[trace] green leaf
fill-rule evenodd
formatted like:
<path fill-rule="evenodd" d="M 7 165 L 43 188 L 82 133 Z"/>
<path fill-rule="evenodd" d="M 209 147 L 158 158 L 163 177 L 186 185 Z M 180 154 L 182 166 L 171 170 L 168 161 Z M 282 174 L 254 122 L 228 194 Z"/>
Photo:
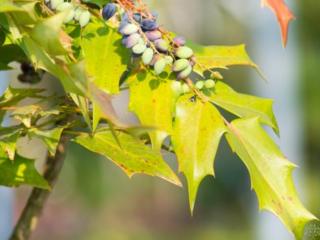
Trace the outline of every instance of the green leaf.
<path fill-rule="evenodd" d="M 176 110 L 176 116 L 174 126 L 174 132 L 172 138 L 174 149 L 178 159 L 179 166 L 179 170 L 184 173 L 188 181 L 189 197 L 191 211 L 193 211 L 197 193 L 200 184 L 204 177 L 208 175 L 214 175 L 213 164 L 214 166 L 214 160 L 220 140 L 225 131 L 226 131 L 222 117 L 216 108 L 211 103 L 207 102 L 205 103 L 191 95 L 185 95 L 178 99 Z"/>
<path fill-rule="evenodd" d="M 11 132 L 6 134 L 0 135 L 0 151 L 1 153 L 4 152 L 10 160 L 14 160 L 15 156 L 16 148 L 17 141 L 19 137 L 19 132 L 17 131 L 11 131 Z"/>
<path fill-rule="evenodd" d="M 1 0 L 0 7 L 0 12 L 11 12 L 20 11 L 24 11 L 24 9 L 23 9 L 17 5 L 11 0 Z"/>
<path fill-rule="evenodd" d="M 162 78 L 160 76 L 156 76 L 149 72 L 144 71 L 134 75 L 129 79 L 130 93 L 130 103 L 129 107 L 138 117 L 144 126 L 157 128 L 149 133 L 153 147 L 157 150 L 160 150 L 163 141 L 167 136 L 172 134 L 172 123 L 175 104 L 180 93 L 181 85 L 179 82 L 173 80 L 168 77 Z"/>
<path fill-rule="evenodd" d="M 121 45 L 121 36 L 116 29 L 107 26 L 104 22 L 96 20 L 87 25 L 82 34 L 81 44 L 85 61 L 86 69 L 94 84 L 99 88 L 109 94 L 115 94 L 119 92 L 119 86 L 120 78 L 127 68 L 127 64 L 129 63 L 129 51 Z M 102 115 L 100 107 L 95 104 L 94 103 L 93 128 L 95 130 Z"/>
<path fill-rule="evenodd" d="M 12 187 L 16 187 L 25 184 L 40 188 L 46 189 L 50 189 L 50 187 L 46 180 L 39 174 L 34 166 L 34 160 L 28 159 L 25 158 L 16 154 L 15 159 L 12 161 L 8 159 L 5 153 L 0 152 L 0 185 Z"/>
<path fill-rule="evenodd" d="M 18 45 L 12 44 L 8 44 L 6 45 L 0 46 L 0 70 L 8 70 L 12 68 L 7 65 L 10 63 L 16 61 L 21 61 L 26 60 L 26 57 L 24 53 Z"/>
<path fill-rule="evenodd" d="M 63 127 L 57 127 L 50 130 L 42 130 L 35 128 L 29 130 L 28 133 L 30 137 L 36 137 L 42 140 L 46 145 L 51 156 L 54 156 L 61 137 L 61 135 L 64 129 Z"/>
<path fill-rule="evenodd" d="M 245 45 L 228 46 L 203 46 L 192 43 L 189 43 L 190 47 L 192 47 L 195 53 L 196 58 L 198 63 L 195 67 L 195 70 L 199 72 L 203 72 L 202 67 L 211 69 L 216 68 L 228 68 L 229 66 L 242 65 L 253 67 L 259 71 L 258 66 L 251 60 L 246 51 Z"/>
<path fill-rule="evenodd" d="M 40 45 L 46 52 L 52 56 L 63 55 L 67 53 L 67 50 L 70 50 L 71 42 L 65 44 L 66 35 L 61 28 L 67 12 L 62 12 L 51 17 L 47 18 L 42 21 L 37 23 L 32 30 L 30 37 Z"/>
<path fill-rule="evenodd" d="M 276 133 L 279 133 L 279 130 L 277 122 L 273 112 L 273 100 L 269 99 L 266 99 L 248 95 L 238 93 L 226 84 L 219 81 L 216 85 L 213 93 L 210 97 L 210 101 L 222 108 L 240 117 L 253 117 L 257 116 L 260 117 L 261 122 L 270 126 L 274 129 Z"/>
<path fill-rule="evenodd" d="M 102 7 L 108 3 L 110 3 L 110 0 L 83 0 L 83 2 L 88 3 L 94 4 L 100 7 Z"/>
<path fill-rule="evenodd" d="M 261 126 L 258 118 L 248 118 L 246 119 L 239 119 L 232 122 L 229 126 L 227 137 L 229 143 L 234 152 L 238 154 L 248 169 L 251 179 L 252 187 L 255 191 L 257 195 L 260 209 L 269 210 L 281 219 L 281 220 L 295 235 L 297 239 L 302 239 L 303 230 L 306 223 L 312 220 L 317 219 L 308 211 L 307 211 L 299 199 L 293 183 L 292 174 L 295 165 L 286 159 L 278 147 L 268 135 Z"/>
<path fill-rule="evenodd" d="M 110 131 L 105 131 L 103 132 L 97 132 L 93 137 L 87 134 L 83 134 L 75 138 L 75 142 L 94 152 L 102 155 L 109 159 L 119 166 L 130 177 L 137 173 L 142 173 L 153 176 L 157 176 L 177 185 L 180 185 L 180 181 L 174 173 L 163 159 L 160 153 L 154 151 L 135 138 L 127 134 L 121 132 L 117 132 L 117 136 L 121 144 L 121 148 Z"/>

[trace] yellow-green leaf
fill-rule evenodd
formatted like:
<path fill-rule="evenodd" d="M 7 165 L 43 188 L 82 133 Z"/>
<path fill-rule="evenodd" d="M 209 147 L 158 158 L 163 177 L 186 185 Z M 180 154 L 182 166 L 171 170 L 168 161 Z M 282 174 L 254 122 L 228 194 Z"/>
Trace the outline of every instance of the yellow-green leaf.
<path fill-rule="evenodd" d="M 256 117 L 254 116 L 260 117 L 261 122 L 270 126 L 278 133 L 279 131 L 277 122 L 273 112 L 273 100 L 261 98 L 249 95 L 243 94 L 238 93 L 226 84 L 222 82 L 217 82 L 214 92 L 210 97 L 210 101 L 222 108 L 240 117 Z"/>
<path fill-rule="evenodd" d="M 104 22 L 96 20 L 88 24 L 84 30 L 82 37 L 81 44 L 85 61 L 86 69 L 94 84 L 99 88 L 109 94 L 115 94 L 119 92 L 119 86 L 120 78 L 127 68 L 127 64 L 129 63 L 129 51 L 121 45 L 121 36 L 116 29 L 107 26 Z M 93 128 L 95 130 L 102 115 L 102 111 L 98 105 L 94 104 L 93 124 Z"/>
<path fill-rule="evenodd" d="M 172 139 L 175 152 L 177 156 L 179 165 L 179 170 L 184 173 L 188 182 L 189 198 L 191 211 L 193 211 L 194 206 L 199 185 L 205 176 L 210 175 L 214 175 L 214 170 L 213 166 L 216 153 L 220 140 L 226 129 L 225 128 L 223 120 L 217 109 L 209 102 L 204 103 L 200 100 L 195 98 L 191 95 L 185 95 L 178 99 L 176 110 L 176 116 L 174 126 L 174 131 Z"/>
<path fill-rule="evenodd" d="M 228 68 L 229 66 L 240 65 L 249 66 L 259 70 L 258 66 L 251 60 L 245 48 L 245 45 L 227 46 L 203 46 L 191 43 L 189 44 L 193 49 L 198 63 L 195 67 L 195 70 L 201 72 L 203 71 L 203 67 L 211 69 L 216 68 Z"/>
<path fill-rule="evenodd" d="M 76 142 L 91 151 L 102 155 L 109 159 L 119 166 L 130 177 L 137 173 L 142 173 L 153 176 L 157 176 L 177 185 L 181 185 L 180 181 L 174 173 L 163 159 L 160 153 L 153 150 L 144 144 L 144 143 L 129 135 L 121 132 L 116 132 L 119 141 L 121 145 L 120 147 L 111 131 L 105 131 L 103 132 L 97 132 L 93 137 L 87 134 L 83 134 L 75 138 L 75 142 Z"/>
<path fill-rule="evenodd" d="M 301 239 L 302 237 L 305 224 L 312 220 L 316 219 L 303 205 L 299 199 L 292 178 L 292 172 L 295 167 L 295 165 L 286 159 L 278 147 L 268 135 L 261 126 L 258 118 L 249 118 L 245 119 L 239 119 L 234 121 L 229 125 L 228 129 L 227 139 L 234 152 L 238 154 L 248 169 L 251 179 L 252 187 L 255 191 L 257 195 L 260 209 L 262 209 L 270 211 L 280 218 L 283 223 L 294 233 L 297 239 Z"/>
<path fill-rule="evenodd" d="M 5 152 L 0 151 L 0 185 L 12 187 L 16 187 L 25 184 L 44 189 L 49 189 L 50 187 L 46 180 L 39 174 L 34 166 L 34 160 L 28 159 L 22 157 L 17 154 L 15 155 L 15 159 L 13 161 L 8 159 Z"/>
<path fill-rule="evenodd" d="M 175 104 L 180 92 L 180 83 L 174 80 L 169 79 L 169 77 L 161 78 L 160 76 L 156 76 L 149 72 L 144 71 L 134 75 L 129 79 L 130 93 L 130 103 L 129 107 L 138 117 L 144 126 L 157 128 L 153 131 L 150 131 L 149 133 L 153 147 L 157 150 L 160 150 L 163 140 L 172 133 L 172 121 Z"/>

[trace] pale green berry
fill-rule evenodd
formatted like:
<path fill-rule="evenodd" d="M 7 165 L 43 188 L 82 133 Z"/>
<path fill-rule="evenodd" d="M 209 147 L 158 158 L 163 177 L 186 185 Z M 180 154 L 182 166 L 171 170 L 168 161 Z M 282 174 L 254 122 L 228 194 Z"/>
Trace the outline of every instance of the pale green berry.
<path fill-rule="evenodd" d="M 146 49 L 146 45 L 144 44 L 139 43 L 135 45 L 132 49 L 132 50 L 134 54 L 138 54 L 138 55 L 143 53 Z"/>
<path fill-rule="evenodd" d="M 56 9 L 59 13 L 60 12 L 70 9 L 74 8 L 72 7 L 74 6 L 70 3 L 68 2 L 64 2 L 60 4 L 56 7 Z"/>
<path fill-rule="evenodd" d="M 82 8 L 78 7 L 75 9 L 75 12 L 74 19 L 78 21 L 79 21 L 80 16 L 83 11 L 84 13 L 84 10 Z"/>
<path fill-rule="evenodd" d="M 51 0 L 51 4 L 50 5 L 52 9 L 56 9 L 58 6 L 59 5 L 63 3 L 65 1 L 63 0 Z"/>
<path fill-rule="evenodd" d="M 209 79 L 205 81 L 204 86 L 209 89 L 212 88 L 216 87 L 215 86 L 215 81 L 211 79 Z"/>
<path fill-rule="evenodd" d="M 178 75 L 178 79 L 185 79 L 191 74 L 193 69 L 191 65 L 189 65 L 185 70 L 181 71 Z"/>
<path fill-rule="evenodd" d="M 185 83 L 183 84 L 182 85 L 182 92 L 185 93 L 189 93 L 191 90 L 189 86 Z"/>
<path fill-rule="evenodd" d="M 84 11 L 80 14 L 79 21 L 80 26 L 82 27 L 86 26 L 89 22 L 91 17 L 91 15 L 89 11 L 86 10 Z"/>
<path fill-rule="evenodd" d="M 172 64 L 173 62 L 173 58 L 170 56 L 165 56 L 165 58 L 167 62 L 167 64 Z"/>
<path fill-rule="evenodd" d="M 69 13 L 68 13 L 64 19 L 64 23 L 68 23 L 68 22 L 72 21 L 75 15 L 75 13 L 74 9 L 71 9 Z"/>
<path fill-rule="evenodd" d="M 173 69 L 172 70 L 176 72 L 179 72 L 185 69 L 189 66 L 190 66 L 190 64 L 188 60 L 186 59 L 178 59 L 180 60 L 176 60 L 173 65 Z"/>
<path fill-rule="evenodd" d="M 156 74 L 159 75 L 163 72 L 167 64 L 166 59 L 164 58 L 159 59 L 156 63 L 155 62 L 154 69 Z"/>
<path fill-rule="evenodd" d="M 183 47 L 179 47 L 176 51 L 176 56 L 182 59 L 187 59 L 193 56 L 193 50 L 191 48 L 184 46 Z"/>
<path fill-rule="evenodd" d="M 195 85 L 196 88 L 200 90 L 204 87 L 204 81 L 197 81 Z"/>
<path fill-rule="evenodd" d="M 134 24 L 130 24 L 130 23 L 126 25 L 120 30 L 120 32 L 125 35 L 130 35 L 134 33 L 138 32 L 138 27 Z"/>
<path fill-rule="evenodd" d="M 153 50 L 151 48 L 147 48 L 144 52 L 142 56 L 142 60 L 145 65 L 149 65 L 151 62 L 153 58 L 154 54 Z"/>

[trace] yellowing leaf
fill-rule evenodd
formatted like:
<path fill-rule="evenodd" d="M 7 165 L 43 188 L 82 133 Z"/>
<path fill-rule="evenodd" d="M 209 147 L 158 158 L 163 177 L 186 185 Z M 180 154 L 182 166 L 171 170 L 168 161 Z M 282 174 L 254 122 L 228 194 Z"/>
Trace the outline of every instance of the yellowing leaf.
<path fill-rule="evenodd" d="M 181 88 L 179 82 L 172 80 L 167 77 L 163 78 L 156 76 L 149 72 L 144 71 L 134 75 L 129 79 L 130 93 L 130 103 L 129 107 L 138 117 L 144 126 L 157 128 L 149 133 L 154 149 L 160 150 L 163 140 L 172 133 L 172 123 L 175 104 Z"/>
<path fill-rule="evenodd" d="M 16 187 L 25 184 L 40 188 L 46 189 L 50 189 L 50 187 L 45 179 L 39 174 L 34 166 L 34 160 L 24 158 L 16 154 L 15 159 L 12 161 L 8 159 L 5 153 L 1 151 L 0 154 L 0 185 L 12 187 Z"/>
<path fill-rule="evenodd" d="M 214 175 L 213 164 L 217 149 L 221 138 L 226 129 L 221 116 L 217 109 L 210 102 L 204 103 L 198 99 L 194 100 L 193 95 L 185 95 L 178 99 L 176 110 L 176 116 L 174 126 L 174 132 L 172 138 L 174 149 L 178 159 L 179 169 L 186 176 L 188 183 L 189 197 L 191 212 L 193 210 L 199 185 L 205 176 L 210 175 Z"/>
<path fill-rule="evenodd" d="M 122 75 L 126 69 L 129 62 L 129 51 L 121 45 L 121 36 L 116 29 L 109 27 L 101 21 L 94 21 L 86 26 L 82 35 L 81 45 L 84 53 L 86 69 L 94 84 L 99 88 L 109 94 L 115 94 L 119 92 L 119 83 Z M 103 111 L 96 105 L 94 105 L 94 110 L 93 128 L 94 130 L 97 126 Z"/>
<path fill-rule="evenodd" d="M 245 45 L 230 46 L 203 46 L 195 44 L 189 44 L 193 49 L 195 53 L 197 64 L 194 69 L 199 72 L 203 72 L 203 70 L 207 68 L 211 69 L 216 68 L 228 68 L 229 66 L 240 65 L 250 66 L 253 67 L 259 71 L 258 66 L 251 60 L 246 51 Z"/>
<path fill-rule="evenodd" d="M 242 94 L 236 92 L 230 87 L 226 84 L 222 82 L 217 82 L 214 93 L 210 96 L 210 100 L 215 104 L 236 115 L 240 117 L 253 117 L 257 116 L 260 117 L 261 122 L 270 126 L 278 133 L 279 131 L 277 122 L 273 112 L 273 100 L 261 98 L 253 96 Z"/>
<path fill-rule="evenodd" d="M 278 20 L 280 26 L 282 37 L 282 41 L 284 46 L 286 46 L 287 42 L 288 34 L 288 28 L 290 21 L 294 19 L 295 18 L 294 16 L 283 0 L 262 0 L 262 5 L 268 6 L 275 14 Z"/>
<path fill-rule="evenodd" d="M 160 153 L 153 150 L 140 141 L 129 135 L 121 132 L 117 132 L 117 137 L 122 147 L 120 147 L 111 131 L 106 131 L 102 132 L 97 132 L 93 137 L 87 134 L 83 134 L 75 138 L 75 142 L 76 142 L 91 151 L 102 155 L 109 159 L 119 166 L 130 177 L 137 173 L 142 173 L 153 176 L 157 176 L 177 185 L 181 185 L 180 181 L 174 173 L 163 159 Z"/>
<path fill-rule="evenodd" d="M 305 224 L 312 220 L 317 219 L 308 211 L 307 211 L 297 196 L 292 177 L 292 172 L 295 166 L 285 158 L 278 147 L 268 135 L 261 126 L 258 118 L 249 118 L 247 119 L 241 119 L 233 121 L 229 126 L 229 130 L 227 135 L 227 139 L 234 152 L 238 154 L 248 169 L 251 179 L 252 187 L 255 191 L 258 198 L 260 209 L 269 210 L 281 219 L 281 220 L 295 235 L 297 239 L 301 239 Z"/>

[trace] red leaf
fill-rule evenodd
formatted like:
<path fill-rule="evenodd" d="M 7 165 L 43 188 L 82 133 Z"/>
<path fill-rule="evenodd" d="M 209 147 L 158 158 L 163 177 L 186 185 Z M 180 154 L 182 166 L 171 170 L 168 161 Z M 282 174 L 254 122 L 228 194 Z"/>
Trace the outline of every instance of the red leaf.
<path fill-rule="evenodd" d="M 287 39 L 289 22 L 295 18 L 294 16 L 284 1 L 285 0 L 262 0 L 262 4 L 263 6 L 267 6 L 272 9 L 272 11 L 276 14 L 278 21 L 280 25 L 282 36 L 282 41 L 284 46 L 286 46 L 287 42 Z"/>

